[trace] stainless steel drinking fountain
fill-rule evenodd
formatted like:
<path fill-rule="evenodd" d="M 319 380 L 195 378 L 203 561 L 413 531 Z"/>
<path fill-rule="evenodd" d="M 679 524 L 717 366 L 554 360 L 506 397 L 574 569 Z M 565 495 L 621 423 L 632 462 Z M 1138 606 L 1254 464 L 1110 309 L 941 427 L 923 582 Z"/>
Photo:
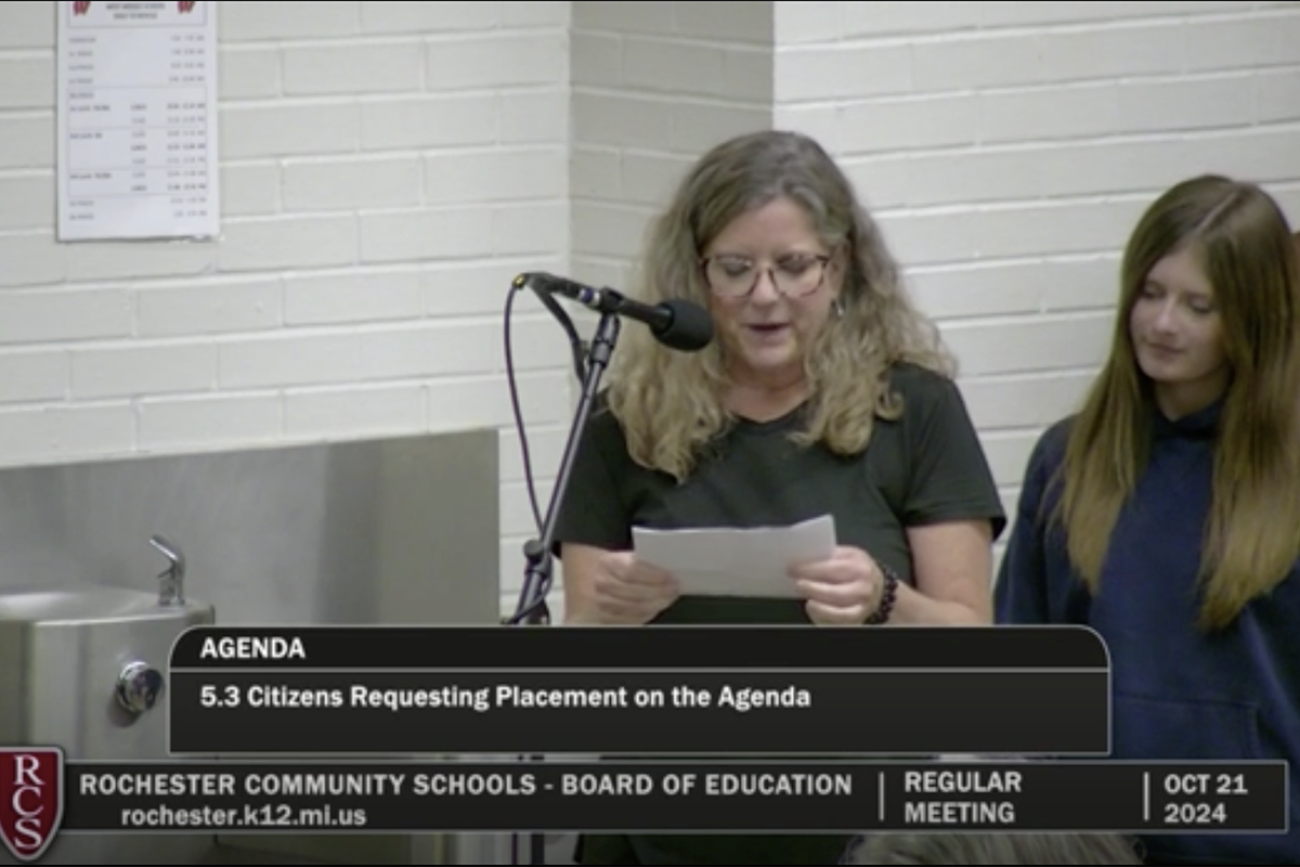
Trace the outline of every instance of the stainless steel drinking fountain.
<path fill-rule="evenodd" d="M 215 623 L 215 608 L 185 597 L 185 560 L 178 546 L 158 535 L 147 540 L 168 561 L 154 592 L 82 583 L 6 588 L 0 591 L 0 745 L 61 746 L 67 760 L 167 760 L 167 670 L 172 643 L 189 626 Z M 197 863 L 214 844 L 213 834 L 170 835 L 61 835 L 39 862 L 45 864 Z M 0 864 L 19 863 L 0 847 Z"/>
<path fill-rule="evenodd" d="M 69 760 L 165 761 L 169 650 L 175 637 L 190 625 L 211 623 L 219 610 L 221 625 L 497 625 L 500 613 L 502 482 L 522 471 L 501 468 L 497 428 L 487 428 L 351 441 L 274 444 L 207 452 L 147 455 L 60 464 L 0 467 L 0 745 L 46 744 L 63 747 Z M 509 864 L 510 835 L 419 832 L 332 834 L 306 830 L 302 833 L 158 834 L 138 837 L 63 835 L 37 864 L 334 864 Z M 440 758 L 435 736 L 426 754 L 393 758 Z M 0 843 L 0 864 L 14 864 L 5 846 Z"/>

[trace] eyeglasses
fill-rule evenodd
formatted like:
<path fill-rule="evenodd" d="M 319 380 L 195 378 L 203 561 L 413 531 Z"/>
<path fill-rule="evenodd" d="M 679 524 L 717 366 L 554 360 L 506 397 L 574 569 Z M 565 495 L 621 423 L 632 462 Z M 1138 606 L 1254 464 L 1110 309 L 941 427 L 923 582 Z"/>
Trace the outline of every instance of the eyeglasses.
<path fill-rule="evenodd" d="M 787 297 L 803 297 L 816 291 L 822 284 L 830 256 L 807 254 L 797 254 L 784 257 L 764 269 L 751 259 L 737 256 L 716 256 L 703 259 L 701 263 L 706 282 L 713 295 L 727 299 L 737 299 L 749 295 L 756 287 L 762 273 L 767 272 L 778 292 Z"/>

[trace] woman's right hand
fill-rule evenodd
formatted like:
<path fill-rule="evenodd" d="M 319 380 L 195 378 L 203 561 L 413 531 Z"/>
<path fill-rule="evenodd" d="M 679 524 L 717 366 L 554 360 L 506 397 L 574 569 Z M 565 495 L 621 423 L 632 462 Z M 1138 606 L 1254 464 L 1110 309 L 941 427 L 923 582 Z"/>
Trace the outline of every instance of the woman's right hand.
<path fill-rule="evenodd" d="M 631 551 L 601 551 L 589 560 L 590 569 L 583 569 L 586 573 L 572 582 L 578 592 L 567 606 L 572 615 L 566 618 L 569 622 L 614 625 L 641 625 L 648 622 L 673 603 L 681 593 L 675 578 L 667 571 L 638 561 Z M 567 561 L 565 586 L 571 586 Z"/>

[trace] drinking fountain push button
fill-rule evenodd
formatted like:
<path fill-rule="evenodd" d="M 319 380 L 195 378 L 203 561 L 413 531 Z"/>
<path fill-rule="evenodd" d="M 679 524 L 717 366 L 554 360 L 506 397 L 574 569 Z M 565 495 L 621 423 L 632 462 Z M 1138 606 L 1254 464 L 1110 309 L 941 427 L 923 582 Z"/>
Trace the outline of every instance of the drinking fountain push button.
<path fill-rule="evenodd" d="M 119 704 L 126 710 L 135 714 L 141 714 L 153 708 L 163 688 L 163 677 L 158 670 L 143 662 L 135 661 L 124 667 L 119 676 L 116 688 L 116 696 Z"/>

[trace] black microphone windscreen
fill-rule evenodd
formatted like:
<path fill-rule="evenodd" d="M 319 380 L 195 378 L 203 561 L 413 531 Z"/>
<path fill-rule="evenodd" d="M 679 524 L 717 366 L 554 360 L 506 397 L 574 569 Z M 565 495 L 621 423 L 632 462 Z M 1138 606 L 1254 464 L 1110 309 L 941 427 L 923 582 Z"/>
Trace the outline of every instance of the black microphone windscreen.
<path fill-rule="evenodd" d="M 670 324 L 664 328 L 656 331 L 656 337 L 662 343 L 671 348 L 683 351 L 698 351 L 709 345 L 714 338 L 714 327 L 710 313 L 701 306 L 682 299 L 670 299 L 662 304 L 673 314 Z"/>

